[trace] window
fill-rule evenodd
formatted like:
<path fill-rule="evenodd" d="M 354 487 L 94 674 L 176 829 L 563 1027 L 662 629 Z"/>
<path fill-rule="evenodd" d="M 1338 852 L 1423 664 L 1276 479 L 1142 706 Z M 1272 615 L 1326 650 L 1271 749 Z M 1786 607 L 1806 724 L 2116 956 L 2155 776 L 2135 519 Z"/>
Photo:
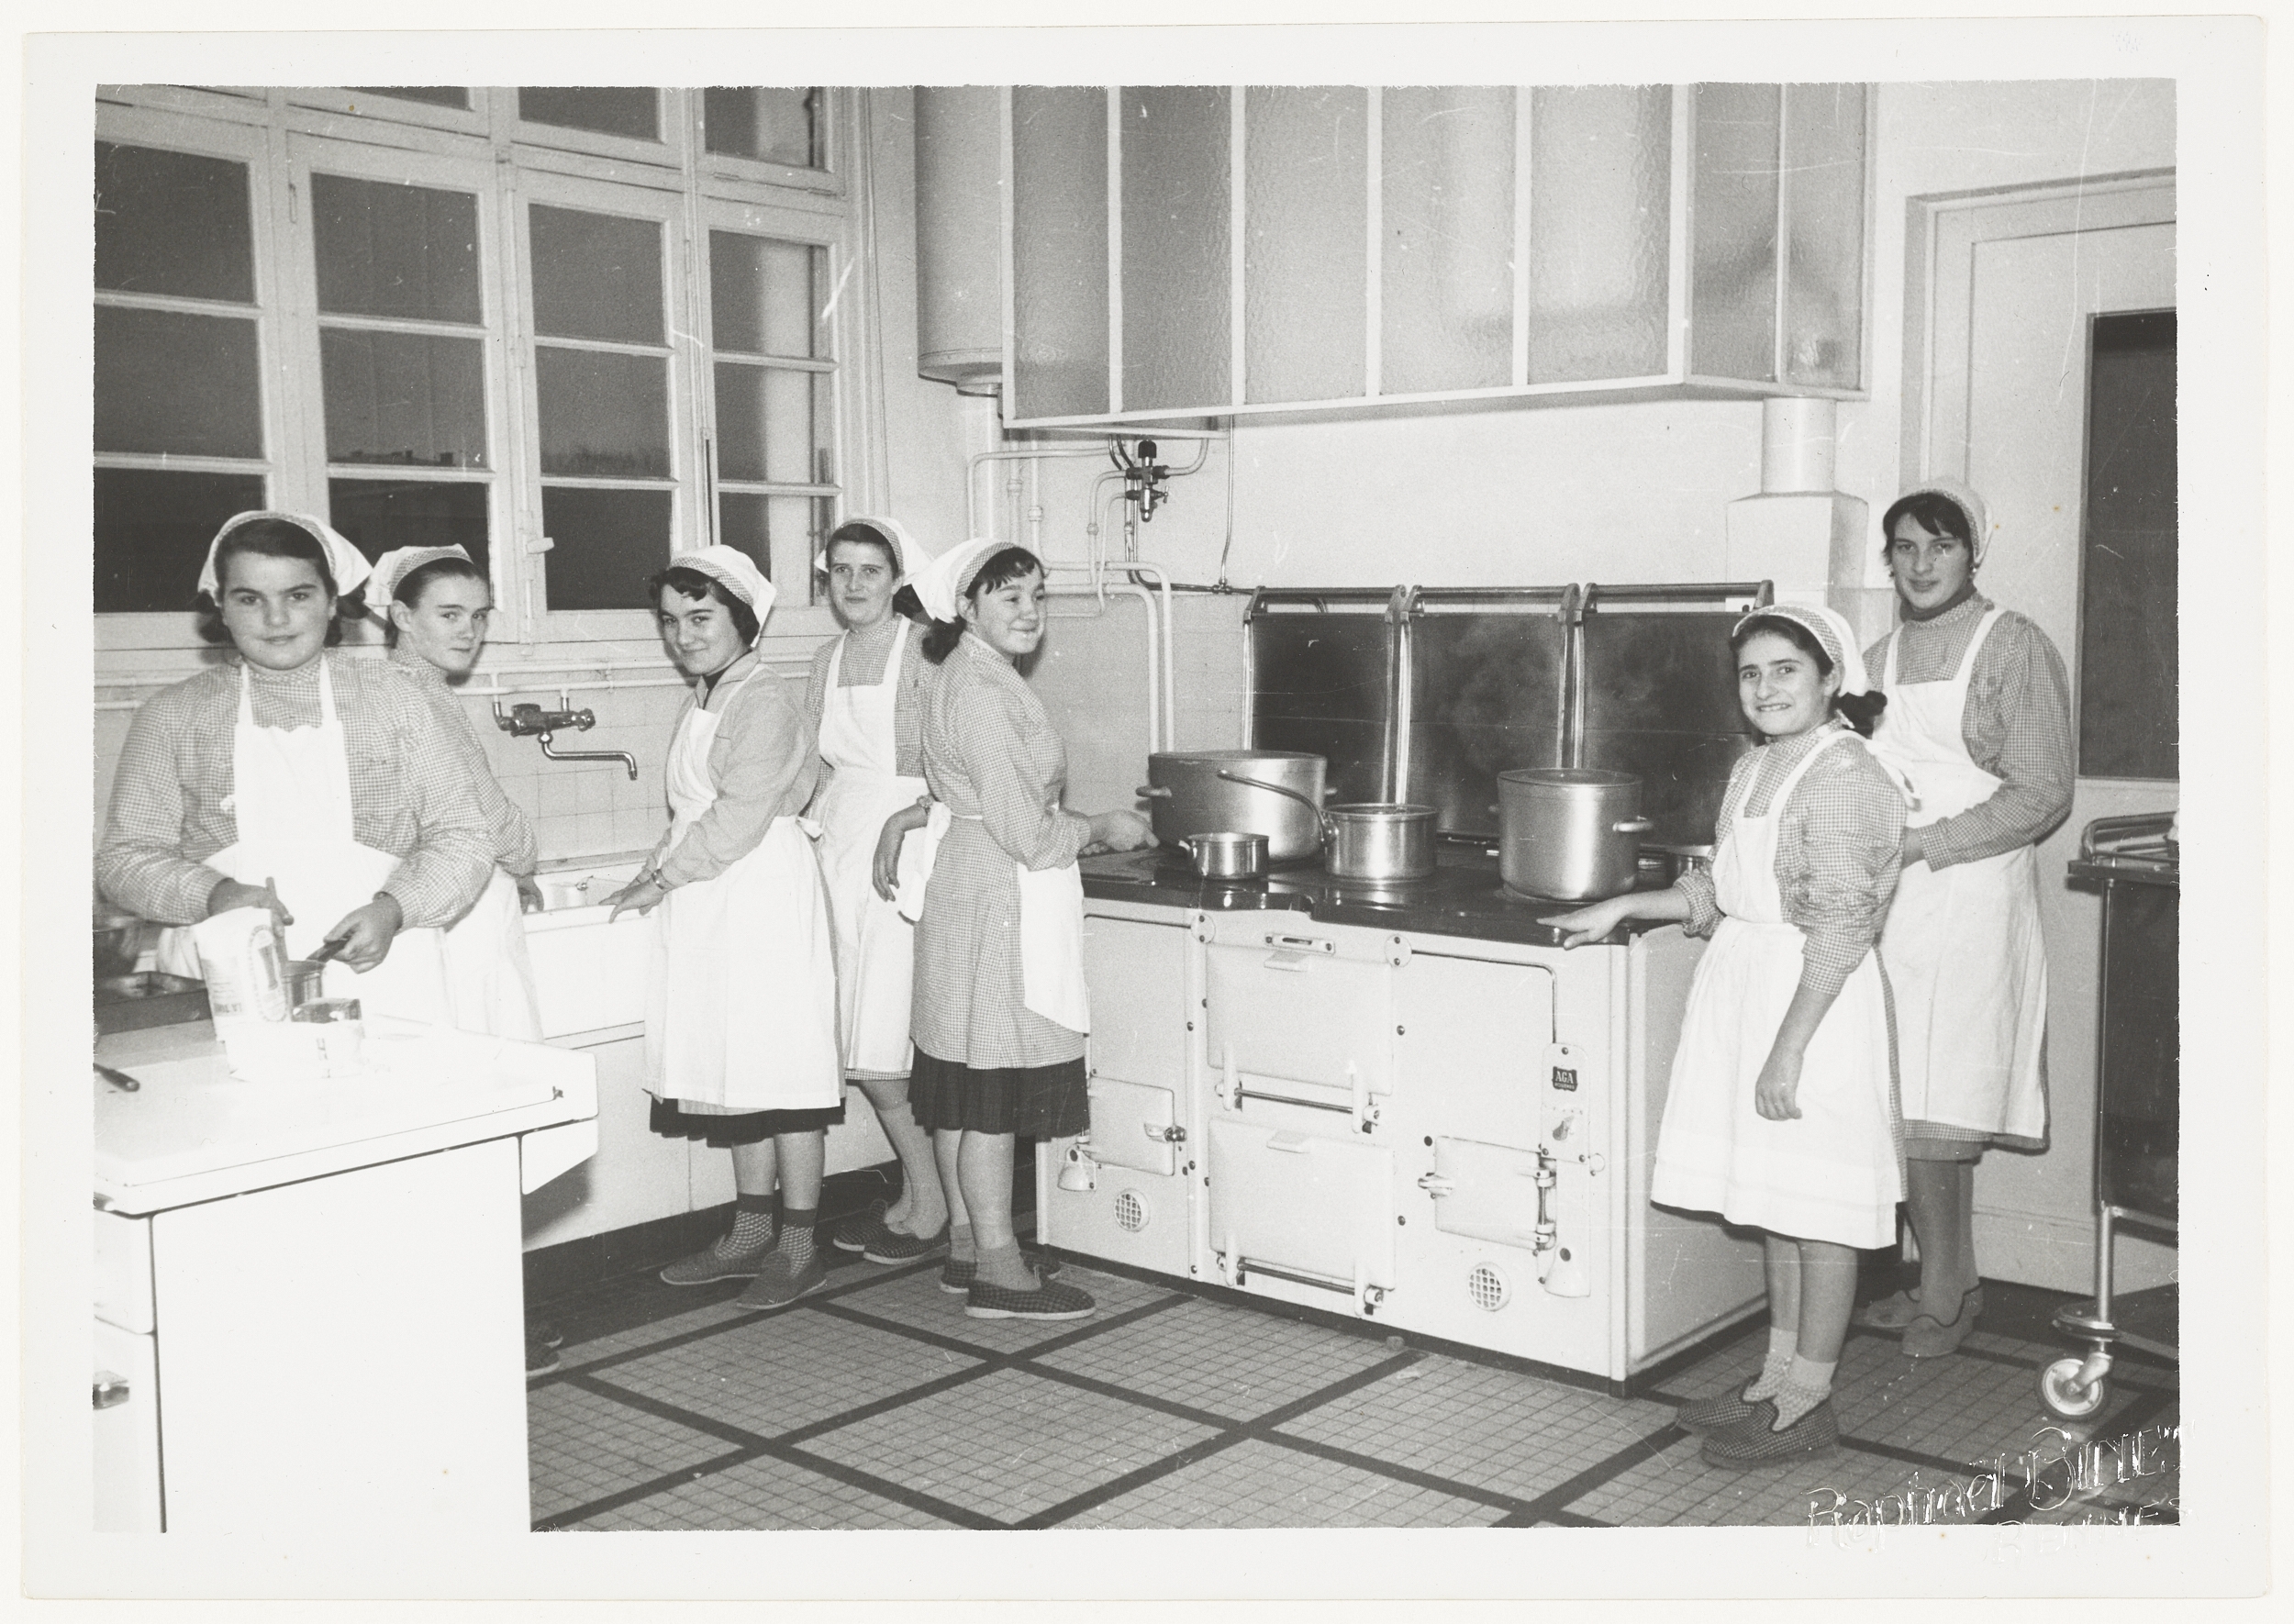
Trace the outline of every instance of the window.
<path fill-rule="evenodd" d="M 529 641 L 646 637 L 642 582 L 677 551 L 719 540 L 741 548 L 783 585 L 784 606 L 808 602 L 809 560 L 844 497 L 836 447 L 852 430 L 841 339 L 856 309 L 847 186 L 832 164 L 831 99 L 821 89 L 438 88 L 253 91 L 235 115 L 176 92 L 111 90 L 99 110 L 96 176 L 95 574 L 100 638 L 106 647 L 187 647 L 198 558 L 230 512 L 264 506 L 324 514 L 371 557 L 399 546 L 459 543 L 487 567 L 496 587 L 496 638 Z"/>

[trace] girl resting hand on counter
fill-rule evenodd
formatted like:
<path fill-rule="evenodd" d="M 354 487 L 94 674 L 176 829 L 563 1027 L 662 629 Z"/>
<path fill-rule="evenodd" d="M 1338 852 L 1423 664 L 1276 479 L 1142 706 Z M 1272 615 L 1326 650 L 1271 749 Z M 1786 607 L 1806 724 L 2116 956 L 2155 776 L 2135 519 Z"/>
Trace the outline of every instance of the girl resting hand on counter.
<path fill-rule="evenodd" d="M 1089 842 L 1123 851 L 1153 843 L 1147 819 L 1123 809 L 1086 817 L 1063 808 L 1065 748 L 1014 663 L 1038 649 L 1045 628 L 1046 584 L 1040 561 L 1024 549 L 975 539 L 945 553 L 915 584 L 933 624 L 923 651 L 940 673 L 927 690 L 923 735 L 925 777 L 952 818 L 932 864 L 917 931 L 912 1095 L 917 1120 L 932 1131 L 943 1185 L 957 1214 L 942 1288 L 965 1293 L 968 1317 L 1067 1319 L 1088 1316 L 1097 1305 L 1084 1291 L 1041 1276 L 1020 1254 L 1011 1219 L 1016 1136 L 1047 1139 L 1080 1133 L 1090 1121 L 1084 1060 L 1089 1020 L 1081 957 L 1083 890 L 1075 858 Z"/>
<path fill-rule="evenodd" d="M 766 1307 L 796 1300 L 827 1279 L 813 1233 L 825 1168 L 825 1129 L 843 1117 L 833 945 L 820 867 L 800 819 L 818 773 L 818 740 L 799 702 L 752 651 L 775 592 L 746 555 L 721 544 L 685 554 L 650 583 L 664 644 L 696 685 L 675 724 L 665 769 L 673 823 L 643 872 L 612 899 L 613 911 L 657 912 L 646 1003 L 645 1072 L 655 1132 L 730 1149 L 738 1195 L 733 1229 L 708 1247 L 662 1270 L 663 1280 L 679 1286 L 748 1276 L 743 1305 Z M 776 1180 L 782 1196 L 777 1240 L 772 1204 Z"/>
<path fill-rule="evenodd" d="M 1829 1395 L 1854 1302 L 1858 1251 L 1892 1244 L 1903 1179 L 1886 985 L 1874 947 L 1896 882 L 1905 811 L 1901 792 L 1864 743 L 1885 701 L 1871 693 L 1848 626 L 1829 609 L 1778 606 L 1744 617 L 1732 634 L 1742 709 L 1764 741 L 1736 762 L 1721 807 L 1712 871 L 1691 873 L 1668 890 L 1615 897 L 1554 918 L 1567 947 L 1599 940 L 1629 918 L 1675 920 L 1713 940 L 1693 976 L 1660 1130 L 1650 1199 L 1763 1229 L 1771 1336 L 1762 1372 L 1741 1390 L 1683 1406 L 1677 1424 L 1706 1436 L 1702 1458 L 1714 1466 L 1753 1467 L 1830 1453 L 1839 1435 Z"/>
<path fill-rule="evenodd" d="M 174 927 L 159 942 L 159 969 L 195 978 L 202 974 L 187 926 L 236 907 L 269 907 L 295 959 L 340 943 L 325 973 L 327 996 L 360 998 L 366 1013 L 452 1025 L 440 928 L 462 917 L 485 887 L 495 851 L 485 820 L 429 706 L 383 662 L 338 651 L 345 617 L 360 615 L 369 562 L 345 537 L 314 516 L 257 510 L 232 517 L 213 538 L 197 588 L 217 617 L 208 635 L 229 640 L 238 658 L 163 690 L 139 709 L 119 758 L 95 875 L 106 897 L 140 917 Z"/>

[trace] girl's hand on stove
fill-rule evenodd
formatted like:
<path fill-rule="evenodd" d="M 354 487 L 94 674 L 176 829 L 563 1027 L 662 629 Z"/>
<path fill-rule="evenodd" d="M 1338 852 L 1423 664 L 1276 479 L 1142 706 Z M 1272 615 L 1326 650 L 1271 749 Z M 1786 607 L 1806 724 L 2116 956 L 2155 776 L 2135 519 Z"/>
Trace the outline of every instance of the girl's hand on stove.
<path fill-rule="evenodd" d="M 1625 896 L 1603 900 L 1551 918 L 1545 923 L 1561 934 L 1563 948 L 1573 948 L 1603 939 L 1629 916 L 1630 899 Z"/>
<path fill-rule="evenodd" d="M 1147 818 L 1131 810 L 1119 808 L 1093 815 L 1089 818 L 1089 846 L 1107 852 L 1126 852 L 1155 844 L 1152 826 Z"/>

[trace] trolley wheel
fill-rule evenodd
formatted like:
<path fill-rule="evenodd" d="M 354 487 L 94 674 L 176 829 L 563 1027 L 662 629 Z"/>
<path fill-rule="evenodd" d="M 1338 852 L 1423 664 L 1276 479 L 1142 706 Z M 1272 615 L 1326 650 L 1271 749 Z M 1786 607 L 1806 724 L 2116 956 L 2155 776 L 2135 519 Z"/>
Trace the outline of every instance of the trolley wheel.
<path fill-rule="evenodd" d="M 2039 1376 L 2042 1399 L 2047 1409 L 2060 1418 L 2074 1420 L 2091 1417 L 2102 1408 L 2109 1396 L 2109 1377 L 2099 1375 L 2089 1385 L 2082 1387 L 2077 1381 L 2085 1361 L 2077 1355 L 2059 1359 L 2044 1368 Z"/>

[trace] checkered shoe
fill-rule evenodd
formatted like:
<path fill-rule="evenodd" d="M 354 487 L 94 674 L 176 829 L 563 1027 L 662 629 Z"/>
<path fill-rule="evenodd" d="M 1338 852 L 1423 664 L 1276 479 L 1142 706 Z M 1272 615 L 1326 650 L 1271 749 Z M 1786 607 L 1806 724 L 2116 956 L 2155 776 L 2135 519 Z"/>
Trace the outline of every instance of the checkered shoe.
<path fill-rule="evenodd" d="M 1778 1466 L 1821 1458 L 1833 1452 L 1839 1441 L 1835 1411 L 1828 1396 L 1782 1431 L 1773 1429 L 1776 1412 L 1773 1400 L 1756 1401 L 1752 1416 L 1706 1438 L 1699 1452 L 1707 1465 L 1732 1469 L 1749 1469 Z"/>
<path fill-rule="evenodd" d="M 896 1264 L 917 1261 L 947 1251 L 950 1245 L 950 1225 L 945 1222 L 935 1234 L 927 1237 L 908 1234 L 880 1227 L 881 1233 L 864 1248 L 863 1254 L 869 1262 L 883 1264 Z"/>
<path fill-rule="evenodd" d="M 893 1235 L 884 1221 L 885 1207 L 880 1203 L 873 1206 L 865 1212 L 849 1216 L 835 1225 L 830 1235 L 830 1244 L 840 1251 L 850 1253 L 863 1253 Z"/>
<path fill-rule="evenodd" d="M 957 1261 L 952 1257 L 944 1262 L 940 1276 L 940 1289 L 946 1294 L 962 1295 L 969 1292 L 976 1279 L 976 1261 Z M 1041 1279 L 1048 1280 L 1057 1274 L 1062 1266 L 1059 1259 L 1042 1254 L 1023 1254 L 1023 1261 Z"/>
<path fill-rule="evenodd" d="M 1011 1290 L 975 1279 L 969 1290 L 964 1311 L 967 1317 L 982 1318 L 1019 1318 L 1053 1321 L 1079 1319 L 1090 1316 L 1097 1308 L 1096 1300 L 1076 1286 L 1047 1280 L 1032 1291 Z"/>
<path fill-rule="evenodd" d="M 1746 1400 L 1742 1393 L 1753 1384 L 1749 1380 L 1741 1386 L 1682 1405 L 1676 1414 L 1675 1425 L 1685 1431 L 1696 1434 L 1709 1434 L 1733 1426 L 1760 1412 L 1760 1401 Z"/>

